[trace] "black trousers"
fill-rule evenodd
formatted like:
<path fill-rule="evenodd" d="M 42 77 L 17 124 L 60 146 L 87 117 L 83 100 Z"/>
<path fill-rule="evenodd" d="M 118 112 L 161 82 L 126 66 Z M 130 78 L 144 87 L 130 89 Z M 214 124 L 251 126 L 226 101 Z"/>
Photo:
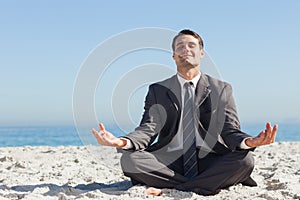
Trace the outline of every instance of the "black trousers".
<path fill-rule="evenodd" d="M 245 182 L 250 179 L 255 183 L 250 177 L 254 167 L 254 159 L 250 151 L 244 150 L 227 153 L 224 155 L 220 155 L 213 153 L 204 153 L 205 156 L 198 159 L 198 168 L 199 173 L 196 177 L 189 179 L 183 176 L 183 169 L 181 151 L 173 152 L 157 152 L 135 151 L 134 152 L 124 151 L 121 160 L 121 165 L 123 172 L 126 176 L 130 177 L 133 183 L 139 183 L 158 188 L 174 188 L 179 190 L 196 192 L 197 194 L 208 195 L 213 194 L 216 190 L 228 187 L 236 184 Z"/>

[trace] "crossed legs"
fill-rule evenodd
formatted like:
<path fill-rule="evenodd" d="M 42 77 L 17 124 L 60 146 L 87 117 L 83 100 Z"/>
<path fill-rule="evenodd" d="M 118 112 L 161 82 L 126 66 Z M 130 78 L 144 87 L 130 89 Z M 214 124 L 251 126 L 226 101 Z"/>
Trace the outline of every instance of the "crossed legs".
<path fill-rule="evenodd" d="M 198 160 L 199 171 L 199 175 L 194 178 L 189 180 L 183 176 L 182 158 L 179 152 L 169 152 L 162 154 L 143 151 L 136 151 L 132 152 L 124 151 L 124 152 L 121 158 L 121 163 L 122 169 L 125 175 L 131 178 L 132 182 L 141 183 L 151 187 L 160 188 L 173 188 L 184 191 L 191 191 L 197 193 L 197 194 L 208 195 L 214 194 L 216 190 L 228 187 L 249 180 L 250 176 L 254 167 L 254 160 L 252 154 L 247 151 L 237 151 L 228 153 L 224 155 L 210 154 L 203 158 Z"/>

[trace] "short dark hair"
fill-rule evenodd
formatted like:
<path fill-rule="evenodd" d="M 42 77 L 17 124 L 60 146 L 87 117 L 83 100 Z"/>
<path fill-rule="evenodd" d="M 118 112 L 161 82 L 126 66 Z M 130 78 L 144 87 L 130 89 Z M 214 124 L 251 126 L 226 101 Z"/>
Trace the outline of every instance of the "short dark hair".
<path fill-rule="evenodd" d="M 182 35 L 190 35 L 197 39 L 199 43 L 200 49 L 203 49 L 204 48 L 204 44 L 202 39 L 197 33 L 193 31 L 188 29 L 183 29 L 185 30 L 181 30 L 173 39 L 172 44 L 172 48 L 174 52 L 175 50 L 175 43 L 177 38 Z"/>

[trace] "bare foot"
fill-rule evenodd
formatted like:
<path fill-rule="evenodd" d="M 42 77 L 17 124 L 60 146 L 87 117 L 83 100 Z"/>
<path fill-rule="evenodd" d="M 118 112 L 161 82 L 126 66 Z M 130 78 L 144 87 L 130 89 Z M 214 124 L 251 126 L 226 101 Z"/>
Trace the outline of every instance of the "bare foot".
<path fill-rule="evenodd" d="M 147 195 L 160 196 L 162 194 L 162 190 L 161 189 L 153 188 L 155 187 L 151 187 L 147 188 L 145 192 Z"/>

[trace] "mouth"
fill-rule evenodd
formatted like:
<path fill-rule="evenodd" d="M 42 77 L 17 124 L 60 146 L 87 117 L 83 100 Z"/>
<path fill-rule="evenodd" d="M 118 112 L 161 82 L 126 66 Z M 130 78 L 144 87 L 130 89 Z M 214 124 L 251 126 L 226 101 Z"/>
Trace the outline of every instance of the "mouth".
<path fill-rule="evenodd" d="M 178 56 L 182 59 L 186 59 L 190 57 L 192 57 L 192 55 L 185 54 L 183 55 Z"/>

